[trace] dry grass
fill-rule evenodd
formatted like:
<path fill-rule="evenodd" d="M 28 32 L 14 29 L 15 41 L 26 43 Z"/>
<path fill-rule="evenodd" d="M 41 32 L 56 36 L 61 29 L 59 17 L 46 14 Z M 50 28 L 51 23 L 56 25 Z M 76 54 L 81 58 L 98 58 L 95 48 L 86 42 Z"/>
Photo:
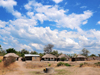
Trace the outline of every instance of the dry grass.
<path fill-rule="evenodd" d="M 18 69 L 15 69 L 19 66 L 15 63 L 13 63 L 8 66 L 9 67 L 4 67 L 4 63 L 2 61 L 0 64 L 0 75 L 4 75 L 9 72 L 16 71 Z"/>
<path fill-rule="evenodd" d="M 0 56 L 0 60 L 3 60 L 3 56 Z"/>

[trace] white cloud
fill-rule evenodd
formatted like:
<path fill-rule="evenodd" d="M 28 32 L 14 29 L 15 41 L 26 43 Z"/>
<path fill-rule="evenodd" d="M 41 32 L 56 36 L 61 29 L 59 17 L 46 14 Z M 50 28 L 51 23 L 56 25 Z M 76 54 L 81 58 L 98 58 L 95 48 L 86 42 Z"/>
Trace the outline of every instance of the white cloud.
<path fill-rule="evenodd" d="M 21 17 L 21 13 L 15 10 L 14 11 L 14 6 L 18 5 L 17 4 L 17 2 L 13 0 L 0 0 L 0 6 L 1 6 L 7 10 L 8 12 L 13 13 L 11 14 L 18 18 Z"/>
<path fill-rule="evenodd" d="M 64 0 L 52 0 L 56 3 L 59 3 L 63 1 Z"/>
<path fill-rule="evenodd" d="M 100 21 L 98 21 L 97 24 L 100 24 Z"/>
<path fill-rule="evenodd" d="M 87 6 L 82 6 L 79 8 L 87 8 Z"/>
<path fill-rule="evenodd" d="M 5 22 L 0 20 L 0 28 L 3 27 L 1 28 L 5 27 L 8 22 Z"/>
<path fill-rule="evenodd" d="M 85 24 L 87 24 L 88 20 L 87 20 L 83 22 L 83 26 Z"/>

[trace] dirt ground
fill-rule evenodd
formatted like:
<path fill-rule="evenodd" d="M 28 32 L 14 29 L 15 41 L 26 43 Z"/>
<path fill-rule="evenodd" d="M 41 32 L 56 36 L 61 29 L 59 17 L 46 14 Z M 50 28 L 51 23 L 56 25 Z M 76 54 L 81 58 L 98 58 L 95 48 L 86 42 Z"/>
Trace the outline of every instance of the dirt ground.
<path fill-rule="evenodd" d="M 6 70 L 6 68 L 0 69 L 0 75 L 100 75 L 100 67 L 92 67 L 88 66 L 84 67 L 79 67 L 80 63 L 84 63 L 85 62 L 91 64 L 93 64 L 97 62 L 100 62 L 100 61 L 81 61 L 73 62 L 67 61 L 65 62 L 64 60 L 64 63 L 68 63 L 74 66 L 68 67 L 64 66 L 58 67 L 56 66 L 58 62 L 54 61 L 49 61 L 51 62 L 46 61 L 45 63 L 45 61 L 39 62 L 34 62 L 30 61 L 24 62 L 20 61 L 16 61 L 14 64 L 10 65 L 10 69 L 9 66 Z M 50 64 L 52 65 L 49 67 L 53 67 L 55 70 L 56 71 L 52 74 L 47 74 L 43 73 L 43 69 L 49 66 L 47 65 Z"/>

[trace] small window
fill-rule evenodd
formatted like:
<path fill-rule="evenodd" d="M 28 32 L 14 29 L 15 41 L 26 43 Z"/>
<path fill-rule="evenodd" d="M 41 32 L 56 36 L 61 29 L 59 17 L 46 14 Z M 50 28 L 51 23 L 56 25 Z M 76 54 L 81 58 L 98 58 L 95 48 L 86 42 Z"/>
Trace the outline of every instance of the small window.
<path fill-rule="evenodd" d="M 37 59 L 37 57 L 34 58 Z"/>

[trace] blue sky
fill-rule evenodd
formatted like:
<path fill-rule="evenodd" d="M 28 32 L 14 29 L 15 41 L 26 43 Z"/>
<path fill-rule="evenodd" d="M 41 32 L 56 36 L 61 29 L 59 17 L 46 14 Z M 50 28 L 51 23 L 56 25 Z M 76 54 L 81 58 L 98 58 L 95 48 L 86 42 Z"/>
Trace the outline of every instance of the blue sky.
<path fill-rule="evenodd" d="M 96 54 L 96 55 L 100 53 L 100 10 L 100 5 L 99 0 L 56 0 L 13 0 L 0 0 L 0 44 L 2 45 L 3 49 L 12 48 L 14 48 L 19 51 L 23 49 L 28 49 L 26 50 L 32 51 L 43 52 L 43 49 L 45 45 L 49 44 L 49 43 L 54 45 L 54 50 L 58 50 L 58 52 L 61 52 L 67 54 L 71 54 L 75 53 L 79 54 L 82 49 L 84 48 L 88 49 L 91 53 L 92 54 Z"/>

